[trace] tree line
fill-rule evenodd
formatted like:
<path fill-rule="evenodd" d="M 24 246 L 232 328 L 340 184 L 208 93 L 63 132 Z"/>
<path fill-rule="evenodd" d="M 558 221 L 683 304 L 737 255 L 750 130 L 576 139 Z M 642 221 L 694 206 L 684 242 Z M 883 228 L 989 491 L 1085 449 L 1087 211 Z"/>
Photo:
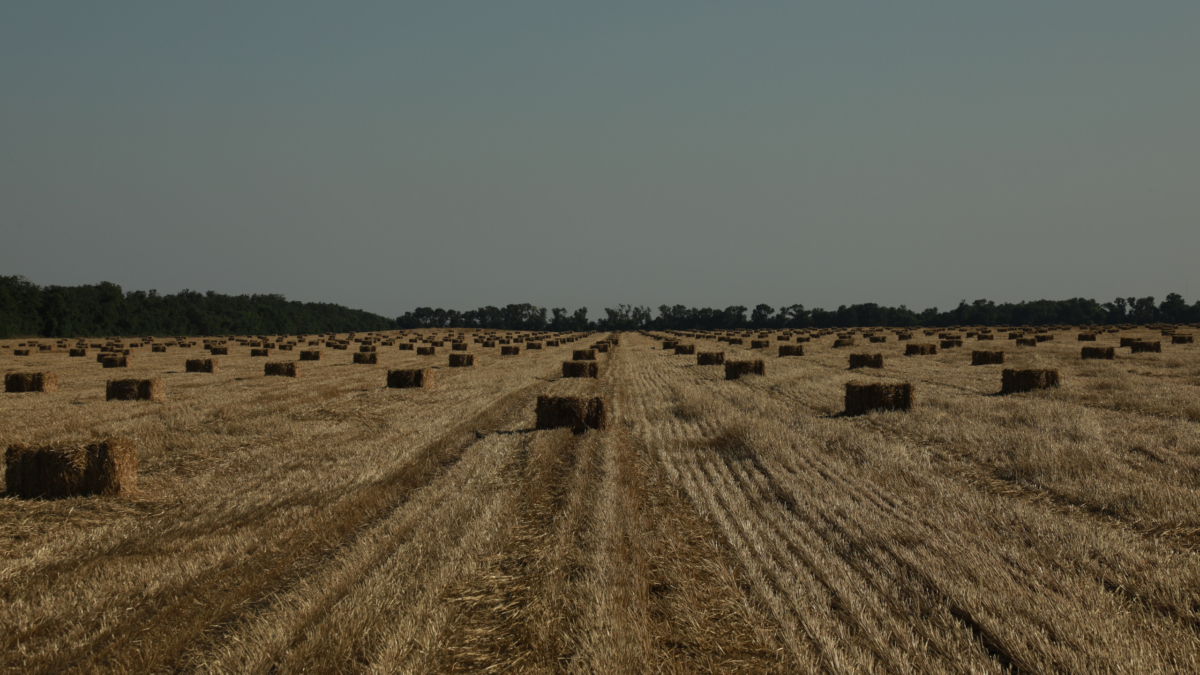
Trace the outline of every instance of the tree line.
<path fill-rule="evenodd" d="M 301 303 L 276 294 L 235 296 L 186 290 L 162 296 L 155 291 L 125 291 L 111 282 L 77 286 L 39 286 L 20 276 L 0 276 L 0 339 L 21 336 L 63 337 L 120 335 L 304 334 L 402 329 L 471 328 L 550 331 L 826 328 L 861 326 L 905 326 L 1099 324 L 1200 323 L 1200 300 L 1190 305 L 1176 292 L 1157 304 L 1154 297 L 1117 298 L 1105 303 L 1080 298 L 997 304 L 988 300 L 964 301 L 947 312 L 932 307 L 918 312 L 904 306 L 888 307 L 872 303 L 839 306 L 836 310 L 808 309 L 799 304 L 776 308 L 761 303 L 752 309 L 739 305 L 720 309 L 662 305 L 657 308 L 620 304 L 615 308 L 604 308 L 604 316 L 589 320 L 588 309 L 544 308 L 525 303 L 463 311 L 420 307 L 394 318 L 329 303 Z"/>

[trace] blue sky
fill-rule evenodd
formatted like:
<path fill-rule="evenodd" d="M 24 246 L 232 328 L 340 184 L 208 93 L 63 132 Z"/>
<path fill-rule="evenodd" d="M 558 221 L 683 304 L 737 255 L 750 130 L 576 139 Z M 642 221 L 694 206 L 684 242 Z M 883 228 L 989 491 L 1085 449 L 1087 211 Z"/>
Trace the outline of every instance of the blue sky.
<path fill-rule="evenodd" d="M 93 3 L 4 3 L 0 11 L 0 274 L 23 274 L 39 284 L 114 282 L 131 289 L 281 293 L 293 299 L 331 301 L 393 315 L 420 305 L 460 308 L 528 301 L 543 306 L 687 305 L 798 304 L 828 307 L 859 302 L 945 308 L 960 301 L 1181 294 L 1200 297 L 1195 255 L 1200 246 L 1200 3 L 1013 2 L 1009 3 Z"/>

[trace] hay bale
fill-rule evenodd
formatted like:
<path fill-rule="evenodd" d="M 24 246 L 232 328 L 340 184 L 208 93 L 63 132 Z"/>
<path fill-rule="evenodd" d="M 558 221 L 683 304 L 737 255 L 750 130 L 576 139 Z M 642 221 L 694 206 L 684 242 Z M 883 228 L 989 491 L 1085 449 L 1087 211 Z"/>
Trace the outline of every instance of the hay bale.
<path fill-rule="evenodd" d="M 1008 340 L 1018 340 L 1024 338 L 1024 332 L 1008 332 Z"/>
<path fill-rule="evenodd" d="M 252 348 L 250 356 L 253 357 L 267 357 L 271 356 L 273 350 L 268 348 Z"/>
<path fill-rule="evenodd" d="M 132 356 L 120 356 L 109 354 L 102 354 L 101 359 L 102 368 L 128 368 L 132 362 Z"/>
<path fill-rule="evenodd" d="M 298 365 L 296 362 L 269 362 L 264 364 L 264 376 L 279 376 L 297 378 L 300 376 Z"/>
<path fill-rule="evenodd" d="M 699 352 L 697 355 L 697 365 L 703 366 L 708 365 L 723 365 L 725 362 L 725 356 L 724 352 Z"/>
<path fill-rule="evenodd" d="M 762 360 L 742 360 L 738 361 L 725 361 L 725 380 L 735 380 L 739 378 L 743 375 L 752 374 L 761 376 L 765 376 L 765 362 Z"/>
<path fill-rule="evenodd" d="M 938 347 L 937 345 L 924 343 L 911 343 L 906 345 L 905 356 L 919 355 L 936 355 Z"/>
<path fill-rule="evenodd" d="M 406 343 L 398 343 L 398 350 L 403 351 L 412 351 L 416 348 L 414 344 L 405 342 Z"/>
<path fill-rule="evenodd" d="M 665 351 L 674 350 L 679 341 L 673 340 L 664 340 L 662 343 L 662 349 Z"/>
<path fill-rule="evenodd" d="M 846 384 L 844 415 L 851 416 L 861 415 L 873 411 L 911 410 L 913 402 L 913 387 L 911 383 L 872 383 L 852 381 Z"/>
<path fill-rule="evenodd" d="M 1192 334 L 1173 334 L 1172 337 L 1172 344 L 1190 344 L 1194 343 L 1194 339 Z"/>
<path fill-rule="evenodd" d="M 22 444 L 11 444 L 5 452 L 7 493 L 25 499 L 96 495 L 113 496 L 127 495 L 135 491 L 137 486 L 137 456 L 134 441 L 122 438 L 110 438 L 101 442 L 84 445 L 66 445 L 32 448 Z"/>
<path fill-rule="evenodd" d="M 856 340 L 853 338 L 839 338 L 834 341 L 833 347 L 836 348 L 851 347 L 856 345 Z"/>
<path fill-rule="evenodd" d="M 387 388 L 427 388 L 433 385 L 433 369 L 403 369 L 401 370 L 389 370 L 387 376 Z"/>
<path fill-rule="evenodd" d="M 363 345 L 359 347 L 359 353 L 373 353 L 377 352 L 377 346 L 373 345 Z"/>
<path fill-rule="evenodd" d="M 160 378 L 152 378 L 150 379 L 136 379 L 108 380 L 106 384 L 106 400 L 144 400 L 154 402 L 160 402 L 165 401 L 165 382 Z"/>
<path fill-rule="evenodd" d="M 1083 347 L 1081 353 L 1081 359 L 1086 360 L 1090 359 L 1111 360 L 1115 359 L 1115 348 L 1111 347 Z"/>
<path fill-rule="evenodd" d="M 353 364 L 359 364 L 374 365 L 378 363 L 378 354 L 375 352 L 359 352 L 353 354 Z"/>
<path fill-rule="evenodd" d="M 167 349 L 166 345 L 157 344 L 152 346 L 152 353 L 166 353 Z"/>
<path fill-rule="evenodd" d="M 452 351 L 468 351 L 468 344 L 460 342 L 456 342 L 451 344 Z"/>
<path fill-rule="evenodd" d="M 69 357 L 84 357 L 88 356 L 88 350 L 85 348 L 71 348 L 69 351 Z"/>
<path fill-rule="evenodd" d="M 677 355 L 693 355 L 697 352 L 694 344 L 689 344 L 685 345 L 681 344 L 677 344 L 674 349 L 674 353 Z"/>
<path fill-rule="evenodd" d="M 992 365 L 1004 363 L 1004 351 L 989 351 L 977 350 L 972 352 L 972 365 Z"/>
<path fill-rule="evenodd" d="M 211 373 L 215 373 L 219 372 L 219 361 L 212 359 L 188 359 L 185 363 L 185 372 Z"/>
<path fill-rule="evenodd" d="M 1019 338 L 1015 340 L 1017 346 L 1021 346 L 1036 347 L 1038 343 L 1037 339 L 1031 338 Z"/>
<path fill-rule="evenodd" d="M 13 349 L 13 356 L 29 356 L 32 350 L 29 349 Z"/>
<path fill-rule="evenodd" d="M 210 347 L 209 350 L 211 356 L 227 355 L 229 354 L 228 347 Z"/>
<path fill-rule="evenodd" d="M 425 347 L 417 347 L 416 351 L 418 356 L 433 356 L 436 352 L 436 348 L 432 346 Z"/>
<path fill-rule="evenodd" d="M 770 340 L 752 340 L 750 349 L 766 349 L 770 347 Z"/>
<path fill-rule="evenodd" d="M 608 403 L 603 397 L 578 397 L 538 395 L 535 408 L 537 429 L 570 428 L 573 433 L 580 434 L 589 429 L 605 429 L 608 424 Z"/>
<path fill-rule="evenodd" d="M 597 353 L 595 349 L 585 349 L 581 350 L 573 350 L 573 360 L 578 361 L 587 361 L 591 360 L 593 361 L 597 359 Z"/>
<path fill-rule="evenodd" d="M 960 347 L 964 344 L 962 339 L 942 339 L 940 342 L 940 347 L 943 349 L 955 348 Z"/>
<path fill-rule="evenodd" d="M 1034 339 L 1038 342 L 1046 342 L 1054 340 L 1054 335 L 1050 334 L 1036 334 Z"/>
<path fill-rule="evenodd" d="M 545 346 L 550 347 L 555 347 L 560 346 L 560 344 L 559 340 L 546 340 L 545 342 Z"/>
<path fill-rule="evenodd" d="M 1004 369 L 1002 373 L 1002 393 L 1016 393 L 1058 387 L 1060 383 L 1059 371 L 1055 369 Z"/>
<path fill-rule="evenodd" d="M 543 344 L 540 342 L 529 341 L 531 342 L 525 342 L 527 350 L 539 350 L 543 349 Z"/>
<path fill-rule="evenodd" d="M 481 342 L 482 347 L 487 348 L 494 348 L 497 346 L 497 342 L 494 340 L 486 340 Z"/>
<path fill-rule="evenodd" d="M 598 353 L 608 353 L 610 345 L 606 343 L 598 343 L 591 346 L 591 348 L 595 349 Z"/>
<path fill-rule="evenodd" d="M 883 355 L 881 354 L 851 354 L 849 357 L 849 369 L 868 368 L 883 368 Z"/>
<path fill-rule="evenodd" d="M 727 343 L 731 345 L 743 345 L 744 343 L 743 339 L 739 337 L 731 337 L 727 339 Z"/>
<path fill-rule="evenodd" d="M 598 363 L 594 361 L 564 361 L 562 365 L 562 378 L 598 378 Z"/>
<path fill-rule="evenodd" d="M 1130 343 L 1131 353 L 1161 353 L 1161 341 L 1156 341 L 1153 342 L 1138 340 Z"/>
<path fill-rule="evenodd" d="M 870 336 L 868 340 L 872 343 L 886 343 L 888 337 L 880 335 L 881 336 Z"/>
<path fill-rule="evenodd" d="M 504 345 L 500 347 L 501 353 L 500 351 L 501 356 L 515 356 L 520 354 L 520 346 L 514 345 Z"/>
<path fill-rule="evenodd" d="M 58 377 L 56 373 L 50 372 L 13 372 L 5 375 L 5 391 L 9 393 L 19 393 L 32 392 L 53 393 L 58 391 Z"/>
<path fill-rule="evenodd" d="M 475 365 L 475 354 L 459 354 L 451 353 L 449 356 L 449 367 L 471 367 Z"/>
<path fill-rule="evenodd" d="M 976 336 L 977 341 L 994 341 L 995 337 L 993 334 L 987 333 L 981 333 Z"/>
<path fill-rule="evenodd" d="M 796 345 L 778 345 L 778 357 L 795 356 L 803 356 L 805 355 L 803 346 L 798 344 Z"/>
<path fill-rule="evenodd" d="M 319 350 L 301 350 L 299 357 L 299 361 L 323 361 L 323 353 Z"/>
<path fill-rule="evenodd" d="M 1077 341 L 1087 341 L 1094 342 L 1098 339 L 1095 333 L 1080 333 L 1077 337 Z"/>

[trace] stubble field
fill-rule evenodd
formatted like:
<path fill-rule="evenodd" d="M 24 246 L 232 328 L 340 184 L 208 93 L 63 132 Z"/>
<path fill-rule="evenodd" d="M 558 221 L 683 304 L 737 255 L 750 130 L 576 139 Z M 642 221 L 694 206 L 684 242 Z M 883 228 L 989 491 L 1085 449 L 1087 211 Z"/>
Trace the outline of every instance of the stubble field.
<path fill-rule="evenodd" d="M 562 379 L 561 363 L 602 335 L 509 358 L 474 343 L 475 367 L 447 369 L 445 351 L 427 357 L 381 345 L 378 365 L 351 364 L 351 352 L 324 350 L 325 361 L 301 363 L 301 378 L 263 377 L 263 360 L 234 345 L 215 374 L 182 372 L 201 349 L 140 350 L 129 369 L 115 370 L 64 353 L 0 354 L 0 371 L 55 371 L 60 391 L 0 396 L 0 445 L 68 443 L 121 435 L 138 444 L 139 491 L 128 498 L 0 499 L 0 667 L 5 672 L 613 672 L 1200 673 L 1200 346 L 1164 344 L 1162 354 L 1117 350 L 1116 360 L 1081 361 L 1080 346 L 1117 346 L 1118 333 L 1085 343 L 1060 330 L 1053 341 L 1022 348 L 1002 339 L 906 358 L 898 341 L 835 350 L 832 335 L 812 339 L 804 356 L 777 358 L 775 336 L 767 350 L 691 337 L 698 350 L 765 360 L 766 374 L 726 381 L 723 368 L 664 350 L 656 336 L 628 333 L 600 361 L 599 379 Z M 534 401 L 539 394 L 605 396 L 612 416 L 605 430 L 535 429 Z M 845 384 L 851 380 L 911 381 L 916 401 L 912 410 L 842 416 Z M 168 397 L 163 403 L 105 401 L 105 379 L 163 377 Z M 1057 368 L 1064 381 L 1055 389 L 999 396 L 1002 368 Z M 437 366 L 437 385 L 428 389 L 387 389 L 386 370 Z M 884 369 L 846 369 L 851 352 L 883 353 Z M 971 366 L 970 349 L 1004 349 L 1006 365 Z M 1118 334 L 1161 340 L 1157 332 L 1134 330 Z"/>

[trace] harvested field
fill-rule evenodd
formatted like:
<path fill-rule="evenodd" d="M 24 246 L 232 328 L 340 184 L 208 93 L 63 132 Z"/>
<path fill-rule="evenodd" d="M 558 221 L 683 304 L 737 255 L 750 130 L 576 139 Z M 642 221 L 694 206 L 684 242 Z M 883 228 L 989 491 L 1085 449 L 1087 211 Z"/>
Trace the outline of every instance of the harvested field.
<path fill-rule="evenodd" d="M 625 333 L 605 357 L 604 378 L 562 378 L 563 349 L 533 350 L 513 359 L 485 350 L 470 368 L 435 367 L 412 351 L 378 351 L 379 369 L 352 366 L 352 352 L 333 351 L 306 363 L 300 380 L 264 377 L 264 362 L 239 345 L 203 378 L 185 372 L 185 360 L 207 357 L 199 347 L 139 353 L 120 377 L 162 380 L 171 395 L 159 403 L 106 404 L 104 385 L 114 372 L 64 352 L 0 353 L 0 370 L 58 373 L 58 392 L 0 395 L 0 446 L 77 447 L 112 438 L 136 439 L 137 491 L 125 496 L 0 499 L 0 671 L 17 673 L 104 672 L 655 672 L 812 673 L 1197 672 L 1200 663 L 1200 348 L 1163 342 L 1160 353 L 1117 353 L 1113 360 L 1082 360 L 1077 340 L 1058 340 L 1006 353 L 1005 369 L 1059 371 L 1059 387 L 998 396 L 1001 374 L 957 348 L 903 360 L 904 342 L 873 343 L 888 367 L 850 371 L 831 334 L 805 343 L 805 358 L 772 359 L 764 374 L 726 380 L 723 370 L 663 355 L 662 337 Z M 847 382 L 913 384 L 912 409 L 845 416 Z M 541 395 L 604 400 L 605 429 L 579 428 L 535 409 Z M 436 372 L 436 387 L 385 387 L 383 368 Z M 755 361 L 762 351 L 724 342 L 725 361 Z M 1096 348 L 1115 347 L 1121 335 L 1097 333 Z"/>

